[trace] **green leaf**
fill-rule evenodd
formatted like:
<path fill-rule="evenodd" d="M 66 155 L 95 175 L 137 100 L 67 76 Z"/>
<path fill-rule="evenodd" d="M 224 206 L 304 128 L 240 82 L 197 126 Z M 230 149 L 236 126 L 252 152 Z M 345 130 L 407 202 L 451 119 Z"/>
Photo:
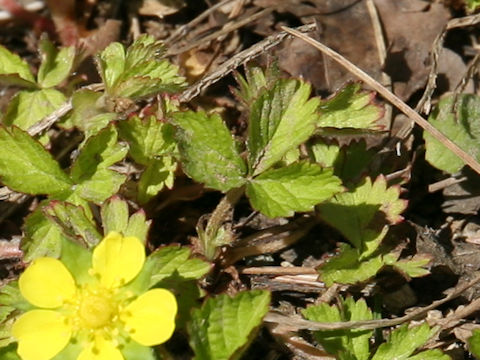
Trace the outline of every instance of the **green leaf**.
<path fill-rule="evenodd" d="M 173 187 L 174 178 L 177 167 L 177 163 L 170 156 L 166 156 L 159 159 L 154 160 L 143 172 L 138 183 L 138 199 L 141 204 L 146 203 L 159 193 L 165 186 L 170 189 Z"/>
<path fill-rule="evenodd" d="M 3 183 L 10 188 L 16 191 L 32 194 L 56 194 L 65 192 L 70 190 L 72 183 L 68 177 L 61 169 L 59 165 L 43 147 L 42 145 L 33 139 L 25 132 L 16 127 L 8 128 L 2 126 L 0 129 L 0 162 L 0 178 Z"/>
<path fill-rule="evenodd" d="M 198 182 L 204 183 L 208 187 L 225 192 L 233 188 L 242 186 L 245 182 L 246 167 L 244 162 L 237 151 L 237 146 L 231 134 L 219 115 L 215 114 L 209 116 L 203 112 L 178 112 L 173 114 L 173 123 L 177 127 L 176 136 L 182 161 L 184 171 L 191 177 Z"/>
<path fill-rule="evenodd" d="M 102 130 L 96 135 L 89 138 L 82 149 L 78 157 L 72 166 L 71 171 L 71 177 L 76 184 L 75 189 L 75 193 L 85 199 L 99 204 L 117 192 L 127 177 L 108 168 L 119 161 L 124 159 L 128 151 L 128 147 L 121 144 L 117 143 L 117 133 L 114 127 L 111 126 Z"/>
<path fill-rule="evenodd" d="M 442 98 L 429 117 L 429 122 L 466 152 L 474 157 L 477 161 L 480 160 L 480 147 L 479 143 L 480 135 L 480 97 L 476 95 L 466 94 L 458 94 L 458 96 L 454 95 L 450 95 Z M 464 165 L 463 161 L 426 131 L 424 131 L 424 135 L 426 151 L 425 157 L 427 161 L 437 168 L 451 174 L 459 171 Z"/>
<path fill-rule="evenodd" d="M 406 207 L 406 201 L 399 198 L 401 189 L 397 186 L 388 187 L 384 176 L 379 176 L 373 183 L 368 177 L 356 188 L 348 192 L 342 193 L 335 196 L 330 200 L 319 205 L 318 209 L 320 217 L 343 234 L 350 242 L 366 256 L 370 255 L 375 251 L 386 232 L 386 228 L 387 224 L 394 224 L 402 221 L 401 213 Z"/>
<path fill-rule="evenodd" d="M 77 285 L 82 285 L 90 283 L 94 280 L 89 271 L 92 267 L 92 252 L 85 248 L 87 247 L 81 246 L 78 242 L 65 238 L 62 239 L 60 261 L 65 265 L 74 278 Z"/>
<path fill-rule="evenodd" d="M 101 215 L 103 230 L 104 235 L 107 235 L 109 232 L 114 231 L 124 234 L 125 231 L 128 225 L 129 216 L 128 205 L 126 201 L 117 196 L 113 196 L 102 204 L 101 211 Z"/>
<path fill-rule="evenodd" d="M 194 309 L 192 313 L 192 320 L 188 327 L 190 338 L 190 343 L 195 353 L 194 360 L 227 360 L 240 358 L 242 352 L 253 338 L 252 333 L 261 323 L 263 317 L 268 311 L 270 299 L 270 293 L 265 291 L 253 290 L 238 293 L 232 298 L 227 295 L 220 295 L 214 298 L 209 298 L 200 309 Z"/>
<path fill-rule="evenodd" d="M 384 262 L 381 256 L 373 256 L 360 260 L 360 255 L 361 255 L 357 249 L 352 248 L 346 244 L 340 247 L 340 254 L 329 259 L 328 262 L 319 269 L 320 276 L 323 282 L 328 286 L 330 286 L 335 283 L 346 284 L 353 284 L 367 280 L 375 276 L 380 269 L 384 266 Z"/>
<path fill-rule="evenodd" d="M 0 75 L 18 74 L 19 78 L 26 80 L 25 84 L 31 84 L 35 87 L 35 80 L 31 72 L 28 64 L 17 55 L 12 53 L 4 47 L 0 45 Z"/>
<path fill-rule="evenodd" d="M 3 360 L 21 360 L 21 359 L 17 353 L 17 345 L 15 344 L 11 344 L 8 346 L 4 347 L 0 347 L 0 358 Z"/>
<path fill-rule="evenodd" d="M 10 281 L 5 285 L 0 288 L 0 302 L 1 306 L 12 307 L 23 312 L 25 312 L 32 309 L 33 307 L 21 294 L 18 285 L 18 281 Z"/>
<path fill-rule="evenodd" d="M 276 63 L 272 63 L 264 72 L 260 67 L 251 66 L 247 64 L 245 68 L 245 77 L 241 76 L 238 72 L 233 73 L 240 89 L 233 89 L 233 93 L 248 107 L 266 88 L 270 89 L 280 77 L 280 72 Z"/>
<path fill-rule="evenodd" d="M 49 205 L 45 206 L 43 210 L 47 217 L 59 226 L 63 233 L 67 238 L 78 239 L 81 243 L 92 247 L 96 245 L 101 241 L 102 237 L 97 230 L 95 225 L 86 215 L 83 207 L 74 205 L 66 202 L 52 201 Z"/>
<path fill-rule="evenodd" d="M 84 132 L 87 140 L 91 136 L 96 134 L 117 117 L 117 114 L 107 112 L 102 103 L 103 97 L 102 99 L 103 94 L 99 92 L 83 89 L 74 93 L 72 97 L 72 104 L 73 110 L 69 119 L 77 128 Z"/>
<path fill-rule="evenodd" d="M 407 360 L 451 360 L 451 357 L 445 354 L 440 350 L 436 349 L 432 350 L 429 350 L 421 352 L 413 356 L 408 357 Z"/>
<path fill-rule="evenodd" d="M 154 349 L 151 347 L 141 345 L 134 341 L 129 339 L 121 344 L 121 350 L 124 360 L 156 360 L 159 359 L 155 356 Z"/>
<path fill-rule="evenodd" d="M 330 99 L 325 100 L 321 102 L 320 107 L 321 114 L 317 122 L 318 127 L 350 128 L 363 129 L 371 129 L 375 130 L 382 129 L 377 120 L 382 118 L 384 113 L 384 109 L 378 105 L 374 104 L 375 93 L 362 91 L 360 84 L 354 83 L 346 86 L 342 89 Z"/>
<path fill-rule="evenodd" d="M 478 0 L 466 0 L 466 4 L 469 11 L 472 12 L 476 10 L 480 5 L 480 1 Z"/>
<path fill-rule="evenodd" d="M 138 164 L 148 165 L 157 157 L 163 155 L 167 155 L 173 152 L 175 148 L 174 134 L 174 130 L 171 124 L 165 123 L 152 116 L 141 119 L 135 115 L 127 120 L 118 123 L 119 136 L 130 144 L 130 148 L 129 154 Z"/>
<path fill-rule="evenodd" d="M 142 270 L 135 280 L 126 287 L 139 293 L 153 287 L 161 281 L 173 276 L 182 281 L 193 280 L 199 279 L 209 271 L 211 266 L 209 263 L 197 258 L 190 258 L 191 254 L 191 250 L 187 247 L 173 246 L 168 246 L 159 249 L 148 256 Z"/>
<path fill-rule="evenodd" d="M 103 50 L 97 58 L 100 70 L 101 75 L 107 92 L 111 92 L 112 89 L 123 72 L 125 65 L 125 51 L 123 45 L 117 42 L 113 42 Z"/>
<path fill-rule="evenodd" d="M 359 360 L 366 360 L 370 357 L 369 344 L 369 340 L 373 333 L 373 330 L 337 330 L 333 331 L 315 331 L 314 334 L 316 340 L 331 354 L 335 355 L 340 354 L 340 358 L 344 357 Z M 309 320 L 326 323 L 332 322 L 368 320 L 373 320 L 372 312 L 367 306 L 365 301 L 361 299 L 356 302 L 352 298 L 348 298 L 344 301 L 342 301 L 341 312 L 337 306 L 330 306 L 325 303 L 308 307 L 302 311 L 303 316 Z"/>
<path fill-rule="evenodd" d="M 39 68 L 37 77 L 39 85 L 44 88 L 53 87 L 59 84 L 69 76 L 72 69 L 75 56 L 75 47 L 62 47 L 59 52 L 51 41 L 47 39 L 42 39 L 40 42 L 39 47 L 42 59 L 42 62 Z"/>
<path fill-rule="evenodd" d="M 36 91 L 19 91 L 16 95 L 10 102 L 3 118 L 3 123 L 6 125 L 15 125 L 24 130 L 28 130 L 32 126 L 54 111 L 58 109 L 66 100 L 65 96 L 60 92 L 54 89 L 43 89 Z"/>
<path fill-rule="evenodd" d="M 405 259 L 398 261 L 394 262 L 392 265 L 403 274 L 404 274 L 408 277 L 412 278 L 417 277 L 421 277 L 429 274 L 431 272 L 426 268 L 432 259 L 428 256 L 416 255 L 411 259 Z"/>
<path fill-rule="evenodd" d="M 124 236 L 134 236 L 141 240 L 145 244 L 147 239 L 147 235 L 151 224 L 151 220 L 146 220 L 146 216 L 144 210 L 140 209 L 129 218 L 128 224 L 126 230 L 125 228 Z"/>
<path fill-rule="evenodd" d="M 251 106 L 250 110 L 248 147 L 250 172 L 254 175 L 258 175 L 282 159 L 288 151 L 298 146 L 309 138 L 313 133 L 318 116 L 317 109 L 320 101 L 316 98 L 308 100 L 311 92 L 311 85 L 295 80 L 282 80 L 277 81 L 273 87 L 263 92 Z"/>
<path fill-rule="evenodd" d="M 471 353 L 478 359 L 480 359 L 480 330 L 476 329 L 478 330 L 473 330 L 472 335 L 468 340 L 468 346 Z"/>
<path fill-rule="evenodd" d="M 343 190 L 340 179 L 334 176 L 331 170 L 322 168 L 316 164 L 304 162 L 298 162 L 282 168 L 270 170 L 253 179 L 247 184 L 246 193 L 253 207 L 269 217 L 286 216 L 292 216 L 295 211 L 312 211 L 315 205 L 331 197 L 335 194 Z"/>
<path fill-rule="evenodd" d="M 430 328 L 428 324 L 424 323 L 420 325 L 410 328 L 408 326 L 404 325 L 396 329 L 391 333 L 387 342 L 380 345 L 380 346 L 371 360 L 390 360 L 394 359 L 399 360 L 409 359 L 409 357 L 415 350 L 423 345 L 436 333 L 437 329 L 433 328 Z"/>

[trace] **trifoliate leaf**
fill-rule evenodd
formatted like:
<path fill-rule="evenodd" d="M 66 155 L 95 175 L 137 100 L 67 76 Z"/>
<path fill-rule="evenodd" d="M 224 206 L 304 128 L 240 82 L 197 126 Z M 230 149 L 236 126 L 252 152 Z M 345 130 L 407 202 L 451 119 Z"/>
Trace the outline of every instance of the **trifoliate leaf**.
<path fill-rule="evenodd" d="M 198 182 L 203 183 L 208 187 L 225 192 L 233 188 L 242 186 L 245 182 L 246 167 L 244 162 L 237 150 L 237 146 L 230 132 L 219 115 L 215 114 L 209 116 L 202 112 L 178 112 L 173 114 L 173 124 L 177 127 L 176 136 L 183 166 L 183 170 L 191 177 Z"/>
<path fill-rule="evenodd" d="M 233 93 L 248 107 L 259 95 L 263 91 L 268 88 L 271 88 L 280 75 L 279 69 L 276 63 L 272 63 L 264 72 L 262 68 L 248 65 L 245 68 L 245 78 L 237 72 L 234 75 L 240 89 L 233 89 Z"/>
<path fill-rule="evenodd" d="M 72 183 L 68 176 L 62 171 L 59 165 L 45 149 L 25 132 L 16 127 L 8 128 L 4 127 L 0 127 L 0 147 L 2 150 L 0 153 L 0 180 L 7 186 L 14 190 L 31 194 L 57 194 L 69 191 Z"/>
<path fill-rule="evenodd" d="M 468 339 L 468 346 L 470 351 L 477 359 L 480 358 L 480 330 L 477 329 L 472 332 L 472 336 Z"/>
<path fill-rule="evenodd" d="M 3 118 L 3 123 L 6 125 L 15 125 L 24 130 L 28 130 L 32 126 L 54 111 L 58 109 L 66 100 L 65 96 L 60 92 L 54 89 L 43 89 L 36 91 L 19 91 L 16 95 L 10 102 Z"/>
<path fill-rule="evenodd" d="M 405 325 L 402 326 L 392 331 L 386 343 L 382 343 L 371 360 L 390 360 L 394 359 L 399 360 L 409 359 L 409 357 L 415 350 L 423 345 L 436 333 L 437 329 L 433 328 L 430 328 L 428 324 L 424 323 L 421 325 L 409 328 Z"/>
<path fill-rule="evenodd" d="M 31 87 L 36 87 L 35 80 L 31 72 L 28 64 L 17 55 L 12 53 L 7 49 L 0 45 L 0 82 L 5 83 L 8 85 L 17 85 Z"/>
<path fill-rule="evenodd" d="M 177 167 L 177 163 L 170 156 L 164 156 L 164 157 L 154 160 L 149 164 L 142 174 L 138 183 L 138 199 L 141 204 L 146 203 L 159 193 L 164 187 L 171 188 L 173 187 L 174 173 Z"/>
<path fill-rule="evenodd" d="M 457 95 L 449 95 L 441 99 L 436 108 L 434 109 L 429 117 L 429 122 L 466 152 L 478 160 L 480 160 L 480 147 L 479 143 L 480 135 L 480 96 L 469 94 L 459 94 Z M 426 151 L 425 157 L 427 161 L 435 167 L 451 174 L 459 171 L 464 165 L 463 161 L 426 131 L 424 131 L 424 135 Z"/>
<path fill-rule="evenodd" d="M 50 204 L 44 207 L 43 211 L 47 218 L 57 224 L 67 239 L 68 238 L 77 239 L 81 243 L 92 247 L 96 245 L 101 241 L 102 237 L 98 232 L 94 223 L 86 215 L 83 207 L 74 205 L 66 202 L 52 201 Z"/>
<path fill-rule="evenodd" d="M 102 104 L 102 93 L 84 89 L 74 93 L 72 97 L 72 105 L 73 109 L 69 119 L 72 124 L 80 130 L 85 133 L 85 138 L 87 139 L 91 136 L 97 134 L 100 130 L 104 128 L 113 120 L 117 117 L 117 114 L 108 112 L 107 113 Z"/>
<path fill-rule="evenodd" d="M 151 220 L 146 220 L 146 216 L 144 211 L 141 209 L 135 213 L 130 216 L 127 227 L 124 232 L 124 236 L 134 236 L 138 238 L 144 245 L 147 240 L 147 235 L 151 224 Z"/>
<path fill-rule="evenodd" d="M 323 282 L 328 286 L 330 286 L 335 283 L 346 284 L 353 284 L 367 280 L 376 275 L 379 270 L 384 266 L 384 262 L 381 256 L 372 256 L 368 258 L 361 259 L 361 253 L 356 249 L 351 247 L 344 243 L 340 248 L 340 254 L 333 257 L 319 269 L 320 276 Z"/>
<path fill-rule="evenodd" d="M 368 177 L 356 188 L 348 192 L 342 193 L 319 205 L 318 209 L 320 217 L 339 231 L 358 249 L 363 253 L 363 256 L 367 256 L 375 251 L 383 237 L 386 225 L 390 223 L 397 223 L 402 220 L 401 213 L 406 207 L 406 200 L 399 199 L 400 193 L 400 189 L 396 186 L 388 188 L 384 176 L 380 176 L 372 183 Z"/>
<path fill-rule="evenodd" d="M 282 168 L 270 170 L 265 172 L 248 182 L 246 192 L 253 207 L 269 217 L 288 216 L 292 216 L 295 211 L 303 212 L 312 211 L 315 205 L 331 197 L 335 194 L 343 190 L 340 179 L 333 175 L 331 170 L 322 168 L 318 165 L 305 162 L 298 162 Z"/>
<path fill-rule="evenodd" d="M 256 290 L 252 291 L 247 291 L 238 293 L 232 298 L 227 295 L 220 295 L 214 298 L 209 298 L 200 309 L 194 309 L 192 313 L 192 320 L 188 327 L 190 338 L 190 342 L 195 354 L 194 360 L 227 360 L 240 358 L 242 351 L 253 338 L 252 331 L 259 326 L 264 315 L 267 313 L 270 300 L 270 293 L 265 291 Z"/>
<path fill-rule="evenodd" d="M 311 86 L 297 80 L 287 80 L 283 79 L 277 81 L 273 87 L 262 92 L 258 99 L 254 101 L 250 108 L 248 149 L 249 153 L 249 164 L 251 175 L 258 175 L 280 160 L 290 150 L 295 148 L 308 139 L 313 133 L 318 116 L 317 109 L 320 101 L 316 98 L 310 99 Z"/>
<path fill-rule="evenodd" d="M 110 166 L 123 159 L 126 155 L 128 151 L 128 147 L 122 144 L 117 143 L 117 133 L 114 127 L 111 126 L 101 131 L 96 135 L 89 138 L 83 147 L 78 157 L 72 166 L 71 171 L 71 177 L 76 184 L 75 189 L 75 193 L 87 200 L 100 203 L 116 193 L 127 177 L 109 169 Z"/>
<path fill-rule="evenodd" d="M 42 59 L 41 65 L 40 65 L 37 76 L 39 85 L 45 88 L 53 87 L 59 84 L 69 76 L 72 69 L 75 55 L 75 47 L 64 47 L 59 50 L 54 46 L 54 44 L 47 39 L 42 39 L 40 42 L 39 47 Z"/>
<path fill-rule="evenodd" d="M 128 224 L 129 216 L 128 205 L 126 201 L 117 196 L 113 196 L 102 204 L 100 213 L 102 222 L 103 230 L 103 234 L 106 235 L 111 231 L 115 231 L 124 234 Z"/>
<path fill-rule="evenodd" d="M 369 344 L 369 338 L 373 335 L 373 330 L 337 330 L 333 331 L 314 331 L 314 338 L 332 355 L 340 355 L 340 358 L 350 358 L 358 360 L 366 360 L 370 357 Z M 342 311 L 336 306 L 330 306 L 325 303 L 308 307 L 302 311 L 303 316 L 308 320 L 320 322 L 336 322 L 347 321 L 372 320 L 373 316 L 371 311 L 367 306 L 365 301 L 361 299 L 356 302 L 351 298 L 347 298 L 342 304 Z"/>
<path fill-rule="evenodd" d="M 378 105 L 374 104 L 375 93 L 369 92 L 361 91 L 360 84 L 354 83 L 346 86 L 331 98 L 321 102 L 320 107 L 321 114 L 317 122 L 318 127 L 350 128 L 363 129 L 368 129 L 377 130 L 382 128 L 377 122 L 383 115 L 384 109 Z"/>
<path fill-rule="evenodd" d="M 120 137 L 129 143 L 130 147 L 129 155 L 139 164 L 148 165 L 153 161 L 155 157 L 171 153 L 175 149 L 174 130 L 171 124 L 165 123 L 152 116 L 142 119 L 136 116 L 134 116 L 125 121 L 119 122 L 118 127 Z"/>
<path fill-rule="evenodd" d="M 133 282 L 127 286 L 133 291 L 141 293 L 154 286 L 160 282 L 170 277 L 174 277 L 179 281 L 197 280 L 210 271 L 211 266 L 209 263 L 197 258 L 191 258 L 191 251 L 188 247 L 172 246 L 168 246 L 159 249 L 148 256 L 140 273 Z"/>

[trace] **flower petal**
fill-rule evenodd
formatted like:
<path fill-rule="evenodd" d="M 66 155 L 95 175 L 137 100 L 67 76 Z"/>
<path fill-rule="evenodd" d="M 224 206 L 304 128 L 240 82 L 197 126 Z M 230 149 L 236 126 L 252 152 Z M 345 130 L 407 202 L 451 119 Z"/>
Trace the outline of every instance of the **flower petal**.
<path fill-rule="evenodd" d="M 123 355 L 117 347 L 113 345 L 113 343 L 102 338 L 97 338 L 95 342 L 88 345 L 80 354 L 76 360 L 124 360 Z"/>
<path fill-rule="evenodd" d="M 48 308 L 56 308 L 62 305 L 66 299 L 70 299 L 75 295 L 76 289 L 74 279 L 62 262 L 56 259 L 47 257 L 42 257 L 33 261 L 21 275 L 19 279 L 19 284 L 20 292 L 26 300 L 37 307 Z"/>
<path fill-rule="evenodd" d="M 165 289 L 153 289 L 141 295 L 127 306 L 121 316 L 122 321 L 124 321 L 131 338 L 140 344 L 146 346 L 151 346 L 163 343 L 169 339 L 173 333 L 175 326 L 175 318 L 177 310 L 177 303 L 174 295 L 169 291 Z"/>
<path fill-rule="evenodd" d="M 92 261 L 94 272 L 100 275 L 100 281 L 105 287 L 110 288 L 118 287 L 127 283 L 137 276 L 143 266 L 145 259 L 145 248 L 141 241 L 135 237 L 124 237 L 120 234 L 115 232 L 110 232 L 99 244 L 94 250 Z"/>
<path fill-rule="evenodd" d="M 64 316 L 57 312 L 52 310 L 33 310 L 27 312 L 18 318 L 12 327 L 12 334 L 18 341 L 18 347 L 17 352 L 23 360 L 47 360 L 51 359 L 61 351 L 68 343 L 70 339 L 72 331 L 70 325 L 68 325 Z"/>

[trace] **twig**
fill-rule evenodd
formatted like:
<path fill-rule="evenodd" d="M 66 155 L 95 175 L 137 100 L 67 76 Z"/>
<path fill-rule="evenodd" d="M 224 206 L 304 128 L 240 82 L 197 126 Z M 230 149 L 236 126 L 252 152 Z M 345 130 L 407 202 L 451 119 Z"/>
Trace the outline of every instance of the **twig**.
<path fill-rule="evenodd" d="M 471 280 L 465 283 L 458 285 L 452 292 L 442 299 L 438 300 L 427 306 L 417 309 L 402 317 L 394 319 L 385 319 L 375 320 L 355 321 L 339 322 L 323 323 L 306 320 L 284 315 L 277 312 L 271 312 L 266 315 L 263 321 L 277 323 L 288 327 L 293 331 L 303 330 L 302 329 L 315 331 L 322 330 L 336 330 L 355 329 L 364 330 L 395 326 L 415 319 L 426 314 L 429 311 L 461 295 L 467 289 L 480 282 L 480 274 L 478 271 L 475 277 Z"/>
<path fill-rule="evenodd" d="M 466 176 L 457 177 L 453 176 L 446 179 L 442 180 L 439 181 L 429 185 L 428 187 L 428 191 L 429 193 L 433 193 L 448 187 L 462 182 L 467 180 Z"/>
<path fill-rule="evenodd" d="M 308 267 L 292 267 L 270 266 L 263 266 L 261 267 L 247 267 L 239 270 L 239 273 L 243 274 L 254 275 L 306 275 L 304 274 L 311 275 L 318 275 L 318 271 L 316 269 Z"/>
<path fill-rule="evenodd" d="M 281 43 L 289 34 L 285 31 L 281 31 L 281 32 L 274 34 L 245 50 L 244 50 L 222 64 L 215 70 L 201 79 L 196 83 L 191 86 L 182 93 L 178 99 L 182 102 L 187 102 L 191 100 L 212 84 L 218 81 L 238 67 Z M 308 32 L 315 29 L 315 24 L 309 24 L 298 27 L 296 30 L 300 32 Z"/>
<path fill-rule="evenodd" d="M 383 86 L 377 81 L 339 54 L 331 49 L 310 37 L 290 28 L 281 27 L 286 31 L 310 44 L 333 59 L 376 91 L 422 128 L 428 132 L 478 173 L 480 174 L 480 165 L 472 156 L 468 154 L 436 128 L 423 118 L 410 107 L 390 91 Z"/>

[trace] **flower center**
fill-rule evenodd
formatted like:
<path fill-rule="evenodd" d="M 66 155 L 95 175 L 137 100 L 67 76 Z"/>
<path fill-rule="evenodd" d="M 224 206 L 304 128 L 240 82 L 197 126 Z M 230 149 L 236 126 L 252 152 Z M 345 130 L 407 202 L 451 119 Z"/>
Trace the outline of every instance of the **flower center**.
<path fill-rule="evenodd" d="M 78 314 L 84 327 L 95 329 L 107 326 L 111 323 L 112 319 L 116 313 L 116 304 L 109 296 L 105 296 L 105 294 L 96 294 L 88 293 L 83 295 L 80 304 Z"/>

